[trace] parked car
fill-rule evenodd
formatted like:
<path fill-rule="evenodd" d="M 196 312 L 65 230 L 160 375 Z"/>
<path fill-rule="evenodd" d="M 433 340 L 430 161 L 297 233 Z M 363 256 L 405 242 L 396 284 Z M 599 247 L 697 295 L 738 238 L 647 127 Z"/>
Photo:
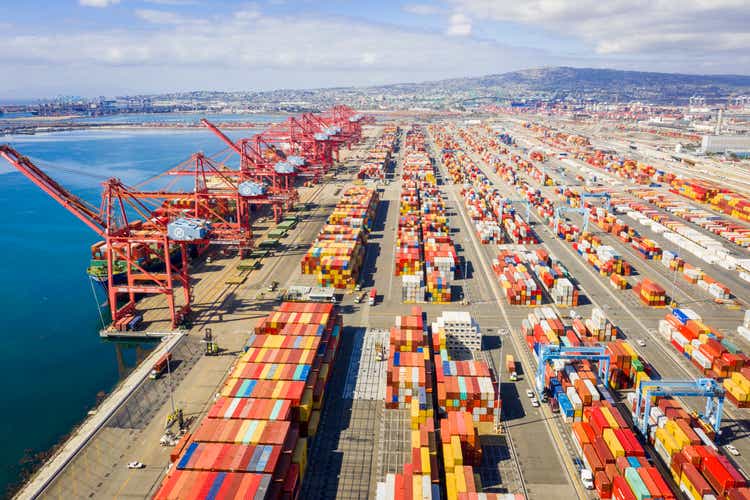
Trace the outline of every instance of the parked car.
<path fill-rule="evenodd" d="M 526 393 L 527 397 L 529 398 L 533 398 L 534 396 L 534 392 L 532 390 L 528 389 L 527 388 Z"/>
<path fill-rule="evenodd" d="M 734 456 L 739 456 L 740 454 L 739 450 L 734 446 L 732 445 L 725 445 L 724 447 L 727 452 Z"/>
<path fill-rule="evenodd" d="M 540 404 L 536 397 L 532 397 L 530 401 L 532 406 L 536 408 L 540 406 Z"/>
<path fill-rule="evenodd" d="M 127 464 L 128 469 L 140 469 L 145 468 L 145 465 L 142 463 L 138 461 L 133 461 Z"/>

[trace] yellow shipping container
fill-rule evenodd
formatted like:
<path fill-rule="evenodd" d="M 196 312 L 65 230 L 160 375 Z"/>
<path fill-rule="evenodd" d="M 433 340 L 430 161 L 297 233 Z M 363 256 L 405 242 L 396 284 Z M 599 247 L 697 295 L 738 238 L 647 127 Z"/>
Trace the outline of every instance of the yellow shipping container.
<path fill-rule="evenodd" d="M 640 383 L 645 381 L 649 381 L 651 380 L 649 376 L 644 371 L 640 371 L 636 373 L 635 382 L 635 387 L 638 387 Z"/>
<path fill-rule="evenodd" d="M 460 468 L 456 468 L 459 469 L 455 471 L 454 475 L 456 482 L 456 488 L 458 494 L 467 492 L 467 487 L 464 473 Z"/>
<path fill-rule="evenodd" d="M 676 423 L 676 422 L 668 419 L 664 427 L 664 428 L 674 439 L 680 449 L 686 446 L 690 445 L 690 439 L 684 432 Z"/>
<path fill-rule="evenodd" d="M 741 373 L 737 372 L 733 372 L 731 378 L 731 379 L 747 393 L 750 393 L 750 380 L 744 377 Z"/>
<path fill-rule="evenodd" d="M 421 447 L 421 440 L 420 431 L 416 430 L 412 430 L 411 435 L 411 445 L 412 449 Z"/>
<path fill-rule="evenodd" d="M 667 452 L 671 455 L 677 451 L 679 451 L 681 448 L 671 435 L 663 428 L 656 429 L 655 439 L 659 440 L 662 444 Z"/>
<path fill-rule="evenodd" d="M 443 458 L 444 464 L 446 471 L 454 469 L 455 465 L 455 461 L 453 455 L 452 446 L 448 443 L 443 443 Z"/>
<path fill-rule="evenodd" d="M 682 473 L 680 479 L 680 486 L 682 491 L 686 493 L 688 497 L 692 500 L 702 500 L 702 496 L 696 489 L 684 473 Z"/>
<path fill-rule="evenodd" d="M 459 436 L 453 435 L 450 440 L 450 444 L 452 449 L 452 453 L 454 460 L 454 466 L 463 466 L 463 460 L 461 448 L 460 440 Z"/>
<path fill-rule="evenodd" d="M 446 495 L 448 500 L 453 500 L 458 498 L 458 494 L 456 488 L 456 478 L 453 472 L 446 472 Z"/>
<path fill-rule="evenodd" d="M 624 457 L 625 453 L 624 449 L 622 445 L 617 438 L 611 428 L 608 428 L 603 430 L 603 438 L 608 447 L 615 458 Z"/>
<path fill-rule="evenodd" d="M 632 347 L 627 341 L 624 341 L 620 343 L 621 347 L 630 355 L 632 359 L 637 359 L 638 355 Z"/>
<path fill-rule="evenodd" d="M 739 401 L 748 401 L 750 398 L 750 393 L 749 393 L 732 379 L 725 379 L 723 383 L 724 388 L 735 398 Z"/>
<path fill-rule="evenodd" d="M 416 474 L 412 476 L 412 499 L 418 499 L 422 497 L 422 475 Z"/>
<path fill-rule="evenodd" d="M 421 447 L 420 450 L 421 464 L 422 472 L 425 474 L 430 474 L 431 470 L 430 465 L 429 447 Z"/>

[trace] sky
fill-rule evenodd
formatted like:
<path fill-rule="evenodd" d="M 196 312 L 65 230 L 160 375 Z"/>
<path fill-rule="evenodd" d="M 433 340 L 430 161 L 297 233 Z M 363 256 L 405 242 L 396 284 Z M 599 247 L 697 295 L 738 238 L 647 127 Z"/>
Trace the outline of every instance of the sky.
<path fill-rule="evenodd" d="M 109 96 L 196 90 L 266 90 L 278 88 L 310 88 L 422 81 L 491 74 L 542 66 L 574 66 L 708 74 L 750 74 L 750 3 L 746 0 L 442 0 L 430 2 L 387 0 L 261 0 L 254 2 L 219 0 L 0 0 L 0 99 L 38 98 L 58 95 Z"/>

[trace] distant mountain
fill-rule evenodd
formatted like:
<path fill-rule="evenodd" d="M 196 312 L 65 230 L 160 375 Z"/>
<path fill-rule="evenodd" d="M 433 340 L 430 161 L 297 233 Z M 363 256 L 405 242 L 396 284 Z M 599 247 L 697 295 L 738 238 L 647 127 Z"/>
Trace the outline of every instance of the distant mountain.
<path fill-rule="evenodd" d="M 653 103 L 685 103 L 690 96 L 697 95 L 705 97 L 708 102 L 723 101 L 730 95 L 750 95 L 750 76 L 736 75 L 697 75 L 564 67 L 552 67 L 523 70 L 500 74 L 410 84 L 406 83 L 376 87 L 385 91 L 444 95 L 448 92 L 460 95 L 462 100 L 509 99 L 563 99 L 570 98 L 625 102 L 637 100 Z"/>

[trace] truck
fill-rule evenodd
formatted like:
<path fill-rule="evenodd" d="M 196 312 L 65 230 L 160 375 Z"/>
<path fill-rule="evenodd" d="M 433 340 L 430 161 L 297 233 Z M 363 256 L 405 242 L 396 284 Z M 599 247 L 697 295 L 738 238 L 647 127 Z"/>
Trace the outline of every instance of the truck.
<path fill-rule="evenodd" d="M 167 352 L 159 358 L 159 359 L 154 365 L 149 373 L 149 379 L 158 379 L 161 375 L 167 368 L 168 363 L 172 360 L 172 352 Z"/>
<path fill-rule="evenodd" d="M 358 304 L 362 302 L 365 298 L 367 294 L 367 292 L 362 292 L 356 296 L 354 300 L 355 303 Z"/>
<path fill-rule="evenodd" d="M 507 354 L 509 355 L 506 355 L 506 366 L 508 374 L 510 374 L 516 371 L 516 366 L 514 358 L 511 354 Z"/>
<path fill-rule="evenodd" d="M 516 364 L 513 356 L 509 354 L 505 358 L 507 372 L 509 375 L 509 380 L 514 382 L 518 380 L 518 376 L 516 370 Z"/>
<path fill-rule="evenodd" d="M 376 288 L 372 288 L 369 294 L 369 304 L 370 306 L 374 306 L 376 302 L 377 292 Z"/>

